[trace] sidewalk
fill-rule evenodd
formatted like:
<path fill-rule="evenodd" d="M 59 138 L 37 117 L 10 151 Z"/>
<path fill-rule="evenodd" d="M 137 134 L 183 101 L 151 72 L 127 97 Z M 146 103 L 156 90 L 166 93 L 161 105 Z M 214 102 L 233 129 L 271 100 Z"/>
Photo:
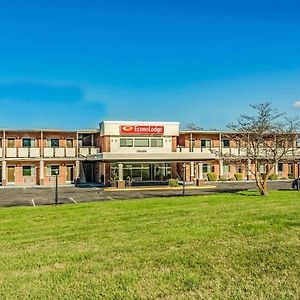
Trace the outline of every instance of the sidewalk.
<path fill-rule="evenodd" d="M 138 187 L 128 187 L 123 189 L 119 188 L 112 187 L 104 188 L 104 191 L 111 192 L 126 191 L 130 192 L 131 191 L 174 191 L 183 190 L 183 186 L 174 187 L 164 186 L 157 186 L 147 187 L 142 186 Z M 217 187 L 213 185 L 204 185 L 202 186 L 185 186 L 185 189 L 188 190 L 194 190 L 213 189 Z"/>

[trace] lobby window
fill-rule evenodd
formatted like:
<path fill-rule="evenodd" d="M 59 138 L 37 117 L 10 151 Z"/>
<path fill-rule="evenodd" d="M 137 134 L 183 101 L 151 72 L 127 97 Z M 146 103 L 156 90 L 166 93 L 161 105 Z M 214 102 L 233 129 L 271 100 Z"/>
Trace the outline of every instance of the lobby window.
<path fill-rule="evenodd" d="M 151 147 L 163 147 L 163 139 L 151 139 Z"/>
<path fill-rule="evenodd" d="M 59 165 L 49 165 L 51 166 L 47 166 L 47 175 L 50 176 L 55 176 L 57 171 L 57 175 L 59 175 Z"/>
<path fill-rule="evenodd" d="M 22 172 L 23 176 L 33 176 L 34 174 L 34 166 L 23 166 L 22 168 Z"/>
<path fill-rule="evenodd" d="M 133 147 L 133 139 L 127 139 L 121 138 L 120 141 L 120 147 Z"/>
<path fill-rule="evenodd" d="M 7 141 L 7 147 L 10 148 L 14 148 L 15 146 L 15 138 L 8 138 Z"/>
<path fill-rule="evenodd" d="M 69 148 L 73 148 L 73 139 L 66 139 L 66 147 Z"/>
<path fill-rule="evenodd" d="M 229 148 L 230 146 L 230 140 L 228 139 L 222 139 L 222 147 L 225 148 Z"/>
<path fill-rule="evenodd" d="M 278 163 L 278 172 L 283 172 L 283 163 Z"/>
<path fill-rule="evenodd" d="M 201 148 L 211 148 L 211 140 L 209 140 L 201 139 Z"/>
<path fill-rule="evenodd" d="M 49 139 L 48 141 L 48 145 L 51 147 L 59 147 L 59 139 Z"/>
<path fill-rule="evenodd" d="M 34 139 L 28 138 L 23 138 L 22 143 L 22 147 L 26 148 L 27 147 L 34 147 L 35 141 Z"/>
<path fill-rule="evenodd" d="M 134 146 L 137 147 L 149 147 L 149 139 L 135 139 L 134 142 Z"/>

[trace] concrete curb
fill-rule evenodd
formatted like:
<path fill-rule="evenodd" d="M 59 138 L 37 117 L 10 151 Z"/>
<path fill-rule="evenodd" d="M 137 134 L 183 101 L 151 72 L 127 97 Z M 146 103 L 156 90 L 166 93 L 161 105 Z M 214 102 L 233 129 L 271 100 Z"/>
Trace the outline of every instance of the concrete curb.
<path fill-rule="evenodd" d="M 181 186 L 179 187 L 129 187 L 124 189 L 112 188 L 106 188 L 103 190 L 109 192 L 128 191 L 126 192 L 135 191 L 176 191 L 180 191 L 184 188 Z M 206 186 L 199 186 L 201 187 L 195 186 L 186 186 L 185 189 L 188 190 L 193 190 L 212 189 L 217 187 L 212 185 L 208 185 Z"/>

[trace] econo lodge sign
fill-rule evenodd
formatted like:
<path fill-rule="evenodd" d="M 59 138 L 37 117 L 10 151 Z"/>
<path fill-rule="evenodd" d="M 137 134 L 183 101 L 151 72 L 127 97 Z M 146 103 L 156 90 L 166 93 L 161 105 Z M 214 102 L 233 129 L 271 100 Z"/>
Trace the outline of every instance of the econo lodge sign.
<path fill-rule="evenodd" d="M 128 125 L 121 125 L 120 128 L 120 133 L 123 134 L 127 134 L 146 135 L 163 135 L 164 133 L 164 126 L 152 126 L 144 125 L 140 126 Z"/>

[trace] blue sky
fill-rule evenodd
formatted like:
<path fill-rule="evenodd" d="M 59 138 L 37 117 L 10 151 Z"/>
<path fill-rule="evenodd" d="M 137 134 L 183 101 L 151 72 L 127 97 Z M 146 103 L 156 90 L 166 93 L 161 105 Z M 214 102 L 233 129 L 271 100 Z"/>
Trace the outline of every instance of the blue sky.
<path fill-rule="evenodd" d="M 14 0 L 2 1 L 0 12 L 0 127 L 22 128 L 27 127 L 81 128 L 96 128 L 100 120 L 153 120 L 180 121 L 183 125 L 191 121 L 205 128 L 225 128 L 228 123 L 235 120 L 240 114 L 248 111 L 250 103 L 272 102 L 276 107 L 292 116 L 300 114 L 300 5 L 299 1 L 255 0 L 232 1 L 170 0 L 133 0 L 87 1 Z"/>

